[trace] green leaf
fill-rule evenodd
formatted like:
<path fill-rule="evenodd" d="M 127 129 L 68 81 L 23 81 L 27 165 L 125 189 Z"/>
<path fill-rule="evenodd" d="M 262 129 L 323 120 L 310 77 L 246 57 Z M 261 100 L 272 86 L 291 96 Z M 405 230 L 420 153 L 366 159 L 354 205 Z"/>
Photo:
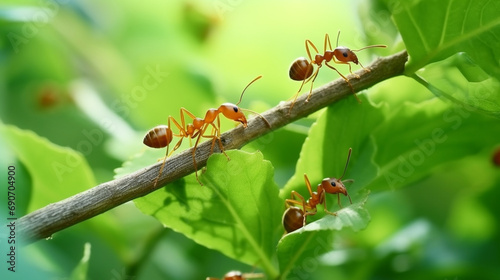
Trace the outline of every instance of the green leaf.
<path fill-rule="evenodd" d="M 452 101 L 458 105 L 467 107 L 471 110 L 475 110 L 479 112 L 494 116 L 500 118 L 500 81 L 495 78 L 489 76 L 464 53 L 453 55 L 453 56 L 440 62 L 429 65 L 417 74 L 412 75 L 415 80 L 419 82 L 437 96 L 442 96 Z"/>
<path fill-rule="evenodd" d="M 91 244 L 89 243 L 85 243 L 84 248 L 83 256 L 79 263 L 78 264 L 73 270 L 69 279 L 72 280 L 83 280 L 87 279 L 87 275 L 90 257 L 91 251 Z"/>
<path fill-rule="evenodd" d="M 281 198 L 289 198 L 292 190 L 297 191 L 306 198 L 310 197 L 304 182 L 304 174 L 307 174 L 313 187 L 317 185 L 325 177 L 334 177 L 339 178 L 342 174 L 345 167 L 349 148 L 352 147 L 352 154 L 344 179 L 354 179 L 354 184 L 347 186 L 351 196 L 374 178 L 377 173 L 377 166 L 370 160 L 376 150 L 369 136 L 372 129 L 383 121 L 382 106 L 373 106 L 364 96 L 360 96 L 362 103 L 358 104 L 355 98 L 346 98 L 329 107 L 324 111 L 310 130 L 309 135 L 303 145 L 297 165 L 295 174 L 280 192 Z"/>
<path fill-rule="evenodd" d="M 438 61 L 460 52 L 465 52 L 491 76 L 500 78 L 500 50 L 497 36 L 500 32 L 500 18 L 498 14 L 500 7 L 499 1 L 480 0 L 476 1 L 472 0 L 458 1 L 449 0 L 439 1 L 424 0 L 422 1 L 399 1 L 393 16 L 406 45 L 410 56 L 410 60 L 406 68 L 407 73 L 412 73 L 428 64 Z"/>
<path fill-rule="evenodd" d="M 346 228 L 350 228 L 354 231 L 358 231 L 366 228 L 370 220 L 369 212 L 363 207 L 368 197 L 366 196 L 362 201 L 351 205 L 338 211 L 336 217 L 328 215 L 321 219 L 311 223 L 300 229 L 286 235 L 281 239 L 278 245 L 278 257 L 282 279 L 293 276 L 298 277 L 312 265 L 311 262 L 319 263 L 319 256 L 324 253 L 330 250 L 332 246 L 332 231 L 338 231 Z"/>
<path fill-rule="evenodd" d="M 373 129 L 373 137 L 377 150 L 374 160 L 380 168 L 377 178 L 366 187 L 375 190 L 382 190 L 393 189 L 407 186 L 431 173 L 434 168 L 480 152 L 485 147 L 490 147 L 498 143 L 498 138 L 493 135 L 500 135 L 500 126 L 497 119 L 480 115 L 461 107 L 452 105 L 435 98 L 418 104 L 407 103 L 394 110 L 384 123 Z"/>
<path fill-rule="evenodd" d="M 0 134 L 3 138 L 6 144 L 24 166 L 31 177 L 32 182 L 30 200 L 27 210 L 28 213 L 52 203 L 56 202 L 83 191 L 95 185 L 93 174 L 84 157 L 79 153 L 71 149 L 58 146 L 41 137 L 30 131 L 25 131 L 13 126 L 0 124 Z M 27 182 L 17 181 L 17 188 L 29 188 Z"/>
<path fill-rule="evenodd" d="M 271 278 L 277 277 L 277 273 L 271 262 L 276 243 L 282 230 L 280 218 L 282 214 L 284 202 L 278 197 L 278 188 L 273 179 L 273 168 L 270 162 L 263 160 L 262 154 L 258 152 L 252 154 L 236 150 L 227 152 L 230 162 L 223 154 L 215 154 L 210 157 L 207 164 L 206 172 L 200 175 L 200 180 L 205 184 L 201 187 L 193 176 L 188 176 L 144 197 L 135 200 L 137 207 L 146 214 L 154 216 L 166 226 L 182 233 L 189 238 L 202 245 L 219 251 L 230 257 L 251 265 L 261 266 Z"/>
<path fill-rule="evenodd" d="M 393 15 L 409 54 L 409 61 L 406 66 L 406 74 L 414 78 L 437 96 L 443 96 L 462 106 L 470 106 L 484 113 L 500 117 L 500 80 L 500 46 L 496 34 L 500 34 L 500 18 L 498 14 L 500 7 L 500 2 L 486 0 L 474 1 L 470 0 L 462 1 L 455 1 L 451 0 L 439 1 L 425 0 L 421 1 L 400 1 L 393 5 Z"/>

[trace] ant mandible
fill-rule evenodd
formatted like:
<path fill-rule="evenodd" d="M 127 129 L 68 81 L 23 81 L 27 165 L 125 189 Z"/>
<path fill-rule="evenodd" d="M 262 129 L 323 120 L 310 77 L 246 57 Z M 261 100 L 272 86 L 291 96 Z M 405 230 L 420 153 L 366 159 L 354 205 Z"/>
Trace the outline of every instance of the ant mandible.
<path fill-rule="evenodd" d="M 180 147 L 184 138 L 196 139 L 194 147 L 192 151 L 193 162 L 197 181 L 202 185 L 197 173 L 197 165 L 195 156 L 197 147 L 201 137 L 206 138 L 212 138 L 212 143 L 210 153 L 212 153 L 216 141 L 218 141 L 220 151 L 230 160 L 224 150 L 220 136 L 220 121 L 219 114 L 223 114 L 227 118 L 239 122 L 246 128 L 247 126 L 247 119 L 242 111 L 249 111 L 260 116 L 270 128 L 269 122 L 261 115 L 249 109 L 242 109 L 238 107 L 247 88 L 254 82 L 263 76 L 258 76 L 245 87 L 240 97 L 239 101 L 235 104 L 229 103 L 225 103 L 221 105 L 216 109 L 212 108 L 207 111 L 204 118 L 199 118 L 184 108 L 180 108 L 180 124 L 171 116 L 168 117 L 168 125 L 160 125 L 150 129 L 144 138 L 143 143 L 149 147 L 156 148 L 167 148 L 165 156 L 158 175 L 154 183 L 155 187 L 161 175 L 167 159 L 172 153 Z M 169 154 L 169 146 L 174 136 L 180 139 Z M 172 131 L 171 121 L 178 129 L 180 134 L 174 134 Z M 192 119 L 192 123 L 186 125 L 185 118 L 185 114 Z M 212 128 L 211 133 L 206 134 L 206 129 L 211 126 Z"/>
<path fill-rule="evenodd" d="M 351 204 L 353 203 L 342 180 L 348 166 L 352 150 L 350 147 L 347 159 L 343 174 L 340 178 L 325 178 L 317 187 L 317 191 L 313 193 L 307 174 L 304 174 L 304 179 L 310 195 L 310 198 L 306 201 L 302 195 L 295 191 L 291 191 L 291 199 L 286 199 L 285 204 L 287 208 L 283 216 L 282 221 L 285 229 L 288 233 L 306 225 L 306 217 L 317 213 L 317 204 L 323 204 L 325 213 L 336 216 L 336 212 L 331 212 L 327 210 L 325 193 L 337 194 L 339 207 L 342 208 L 340 198 L 340 194 L 343 194 L 348 197 Z"/>
<path fill-rule="evenodd" d="M 309 60 L 303 57 L 298 58 L 294 61 L 292 63 L 289 70 L 289 76 L 292 80 L 303 81 L 297 93 L 294 95 L 292 105 L 290 106 L 289 113 L 290 113 L 301 90 L 305 83 L 311 81 L 311 85 L 308 97 L 307 97 L 306 102 L 308 102 L 311 96 L 314 82 L 324 61 L 326 66 L 334 70 L 346 81 L 357 100 L 361 102 L 355 93 L 349 79 L 342 74 L 334 67 L 327 63 L 331 61 L 337 64 L 348 64 L 350 73 L 359 78 L 359 76 L 352 73 L 350 62 L 358 64 L 367 71 L 371 71 L 369 69 L 364 67 L 359 61 L 355 53 L 356 52 L 369 48 L 380 47 L 385 48 L 385 45 L 372 45 L 356 50 L 350 50 L 348 47 L 338 46 L 338 42 L 340 34 L 339 30 L 337 38 L 337 43 L 336 47 L 333 51 L 328 33 L 325 34 L 324 49 L 323 55 L 319 53 L 319 52 L 315 45 L 309 40 L 305 40 L 306 49 L 309 59 Z M 317 53 L 313 59 L 309 47 L 310 45 Z M 313 64 L 318 66 L 314 72 Z"/>
<path fill-rule="evenodd" d="M 223 277 L 222 280 L 242 280 L 259 278 L 263 278 L 264 276 L 264 274 L 260 273 L 242 273 L 239 271 L 234 270 L 229 272 L 224 275 L 224 279 Z M 219 280 L 219 278 L 207 277 L 206 280 Z"/>

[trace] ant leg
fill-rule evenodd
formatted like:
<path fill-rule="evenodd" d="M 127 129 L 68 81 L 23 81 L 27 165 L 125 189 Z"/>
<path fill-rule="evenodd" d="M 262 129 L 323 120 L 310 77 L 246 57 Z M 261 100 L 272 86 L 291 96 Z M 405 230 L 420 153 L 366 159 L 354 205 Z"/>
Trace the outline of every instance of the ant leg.
<path fill-rule="evenodd" d="M 240 108 L 240 110 L 245 111 L 247 111 L 259 116 L 260 117 L 261 117 L 264 122 L 265 122 L 269 129 L 270 127 L 271 129 L 271 125 L 265 117 L 258 113 L 254 111 L 253 110 Z"/>
<path fill-rule="evenodd" d="M 319 68 L 321 68 L 321 64 L 319 64 L 318 67 L 313 75 L 305 81 L 307 83 L 310 79 L 311 81 L 311 85 L 308 97 L 306 98 L 305 102 L 308 102 L 312 94 L 313 85 L 316 78 L 319 72 Z M 306 48 L 310 61 L 310 65 L 314 64 L 313 63 L 313 61 L 308 44 L 317 52 L 315 53 L 319 53 L 318 49 L 316 47 L 311 41 L 307 40 L 306 41 Z M 318 63 L 315 61 L 314 61 L 314 62 Z M 326 40 L 325 43 L 326 45 Z"/>
<path fill-rule="evenodd" d="M 306 186 L 311 197 L 313 196 L 313 192 L 312 189 L 311 184 L 306 173 L 304 173 L 304 178 L 306 185 Z"/>
<path fill-rule="evenodd" d="M 352 204 L 352 202 L 351 198 L 349 194 L 347 194 L 348 199 L 349 197 L 350 204 Z"/>
<path fill-rule="evenodd" d="M 358 102 L 359 103 L 361 104 L 362 103 L 360 99 L 357 96 L 348 78 L 347 78 L 338 71 L 337 69 L 326 62 L 324 63 L 330 68 L 334 70 L 346 81 L 349 86 L 351 90 L 351 91 Z"/>
<path fill-rule="evenodd" d="M 365 71 L 370 72 L 371 72 L 371 70 L 365 67 L 359 62 L 358 63 Z"/>
<path fill-rule="evenodd" d="M 169 157 L 179 148 L 184 138 L 181 137 L 180 139 L 172 150 L 168 156 Z"/>
<path fill-rule="evenodd" d="M 352 85 L 350 83 L 348 78 L 346 77 L 339 71 L 334 67 L 329 64 L 325 60 L 325 63 L 329 68 L 334 70 L 349 84 L 352 90 Z M 347 63 L 343 63 L 337 62 L 333 59 L 334 62 L 340 64 L 349 64 Z"/>
<path fill-rule="evenodd" d="M 217 130 L 213 128 L 210 134 L 208 135 L 204 135 L 201 137 L 207 138 L 211 138 L 212 140 L 211 148 L 210 150 L 210 154 L 212 154 L 216 142 L 218 142 L 220 151 L 226 156 L 229 161 L 230 159 L 227 154 L 226 154 L 219 136 L 217 136 Z"/>
<path fill-rule="evenodd" d="M 314 76 L 313 82 L 314 84 L 314 80 L 318 73 L 319 69 L 319 67 L 312 76 L 304 79 L 299 89 L 295 95 L 294 95 L 292 103 L 289 109 L 288 115 L 290 115 L 291 111 L 292 110 L 297 98 L 305 83 L 309 82 Z M 318 49 L 316 47 L 310 40 L 306 40 L 305 43 L 306 50 L 309 58 L 309 62 L 308 66 L 312 67 L 313 63 L 314 65 L 311 53 L 309 47 L 310 46 L 317 52 L 315 53 L 319 53 Z M 306 101 L 307 103 L 309 99 L 312 92 L 312 84 L 311 85 L 311 90 L 310 90 L 308 98 L 307 97 Z"/>
<path fill-rule="evenodd" d="M 348 64 L 349 68 L 349 72 L 353 75 L 358 79 L 360 79 L 360 76 L 352 72 L 351 64 L 349 62 Z"/>
<path fill-rule="evenodd" d="M 186 131 L 184 130 L 172 116 L 169 116 L 168 123 L 167 127 L 168 126 L 170 129 L 171 125 L 171 121 L 173 121 L 175 126 L 179 129 L 180 134 L 172 134 L 173 136 L 181 138 L 170 153 L 168 153 L 168 149 L 164 158 L 163 159 L 164 160 L 172 155 L 174 151 L 178 149 L 181 144 L 184 137 L 187 137 Z M 160 160 L 157 161 L 160 161 L 161 159 Z"/>
<path fill-rule="evenodd" d="M 313 61 L 312 57 L 310 52 L 309 45 L 317 52 L 315 53 L 319 53 L 318 49 L 316 47 L 310 40 L 306 40 L 305 42 L 306 50 L 308 54 L 308 56 L 311 62 L 312 61 Z"/>
<path fill-rule="evenodd" d="M 182 142 L 183 137 L 182 135 L 183 131 L 179 126 L 178 124 L 173 117 L 169 116 L 168 120 L 168 124 L 167 126 L 170 131 L 171 127 L 171 120 L 173 120 L 174 124 L 177 126 L 180 131 L 181 135 L 173 134 L 173 136 L 180 137 L 181 137 L 180 141 L 179 141 L 169 155 L 169 145 L 167 145 L 166 153 L 164 159 L 163 157 L 163 162 L 160 168 L 158 175 L 155 180 L 154 183 L 155 188 L 162 173 L 166 163 L 167 158 L 179 147 L 181 142 Z"/>
<path fill-rule="evenodd" d="M 158 174 L 154 182 L 154 186 L 156 187 L 158 181 L 161 175 L 165 165 L 168 155 L 169 145 L 167 145 L 166 154 L 164 158 L 163 162 L 161 166 Z"/>
<path fill-rule="evenodd" d="M 199 130 L 197 137 L 198 136 L 192 151 L 193 164 L 195 169 L 195 173 L 196 179 L 199 183 L 199 184 L 203 186 L 202 182 L 199 180 L 197 172 L 196 154 L 197 145 L 198 145 L 200 139 L 208 126 L 206 123 L 205 125 L 200 132 Z"/>
<path fill-rule="evenodd" d="M 186 109 L 182 107 L 180 110 L 180 112 L 182 125 L 185 129 L 184 113 L 188 115 L 188 116 L 194 120 L 195 118 L 196 120 L 196 116 L 190 112 Z"/>
<path fill-rule="evenodd" d="M 324 52 L 326 53 L 327 50 L 333 51 L 333 49 L 331 45 L 330 39 L 328 34 L 326 32 L 325 37 Z M 328 50 L 327 47 L 327 43 L 328 45 Z"/>
<path fill-rule="evenodd" d="M 307 205 L 305 200 L 304 197 L 297 192 L 296 191 L 292 191 L 291 194 L 291 198 L 293 199 L 288 200 L 287 198 L 286 202 L 291 203 L 293 203 L 297 205 L 302 205 L 303 211 L 304 212 L 303 225 L 304 227 L 306 224 L 306 219 L 308 215 L 312 215 L 316 214 L 316 209 L 313 209 Z M 314 212 L 309 212 L 305 209 L 314 210 Z M 295 199 L 297 196 L 300 200 L 300 202 Z"/>
<path fill-rule="evenodd" d="M 222 145 L 222 140 L 220 140 L 220 119 L 218 114 L 217 117 L 217 128 L 216 126 L 212 124 L 214 126 L 215 130 L 215 134 L 219 143 L 219 148 L 221 152 L 222 153 L 226 156 L 227 160 L 231 160 L 224 149 L 224 147 Z M 214 143 L 212 143 L 212 149 L 213 147 Z"/>
<path fill-rule="evenodd" d="M 311 216 L 316 214 L 317 213 L 317 209 L 316 208 L 312 209 L 315 211 L 306 212 L 304 213 L 303 226 L 307 225 L 306 224 L 306 222 L 307 216 Z"/>
<path fill-rule="evenodd" d="M 352 68 L 350 63 L 348 62 L 339 61 L 334 58 L 332 59 L 334 63 L 339 64 L 346 64 L 348 65 L 350 74 L 354 75 L 355 77 L 359 79 L 360 77 L 360 76 L 352 72 Z M 345 80 L 345 77 L 344 78 Z"/>
<path fill-rule="evenodd" d="M 293 100 L 291 105 L 289 109 L 288 115 L 289 115 L 294 106 L 300 92 L 305 84 L 311 80 L 311 79 L 316 77 L 318 73 L 319 69 L 319 67 L 310 77 L 303 80 L 299 89 L 293 97 Z M 312 91 L 312 84 L 311 85 L 311 89 L 308 97 L 306 101 L 307 102 Z M 311 60 L 308 65 L 308 66 L 312 67 L 313 64 Z M 313 81 L 312 83 L 314 83 L 314 79 Z"/>
<path fill-rule="evenodd" d="M 197 119 L 196 118 L 193 114 L 186 109 L 182 107 L 181 106 L 180 112 L 181 124 L 183 125 L 180 125 L 174 120 L 177 127 L 181 130 L 181 126 L 185 135 L 188 136 L 187 130 L 185 122 L 185 118 L 184 114 L 186 114 L 193 120 Z M 192 138 L 196 136 L 191 136 L 189 139 L 190 148 L 192 145 Z"/>
<path fill-rule="evenodd" d="M 310 89 L 308 96 L 305 101 L 305 102 L 309 102 L 309 98 L 310 99 L 312 95 L 313 85 L 316 78 L 319 72 L 319 70 L 321 67 L 321 65 L 320 64 L 314 73 L 306 82 L 307 82 L 312 79 Z"/>
<path fill-rule="evenodd" d="M 179 131 L 179 134 L 173 136 L 182 137 L 186 137 L 187 135 L 187 133 L 185 127 L 183 115 L 181 114 L 182 127 L 172 116 L 169 116 L 168 120 L 168 124 L 169 128 L 170 126 L 171 121 L 172 121 Z"/>
<path fill-rule="evenodd" d="M 211 138 L 212 140 L 211 148 L 210 150 L 210 154 L 213 154 L 213 149 L 215 145 L 215 143 L 217 139 L 217 130 L 213 127 L 212 128 L 210 135 L 206 136 L 205 135 L 202 137 Z M 213 126 L 213 124 L 211 125 Z"/>
<path fill-rule="evenodd" d="M 222 142 L 220 136 L 220 118 L 218 114 L 217 117 L 217 127 L 215 127 L 216 131 L 216 135 L 219 145 L 219 147 L 221 151 L 226 157 L 228 160 L 229 161 L 230 159 L 228 155 L 226 153 L 223 147 Z"/>
<path fill-rule="evenodd" d="M 230 160 L 229 156 L 226 153 L 221 141 L 220 136 L 220 119 L 218 115 L 217 117 L 217 127 L 215 124 L 211 123 L 210 123 L 212 126 L 212 131 L 210 135 L 203 135 L 204 138 L 211 138 L 212 140 L 211 148 L 210 153 L 211 154 L 213 153 L 213 149 L 215 145 L 215 142 L 218 141 L 219 146 L 221 153 L 223 153 L 226 157 L 229 161 Z"/>
<path fill-rule="evenodd" d="M 324 208 L 324 212 L 330 215 L 337 216 L 337 213 L 335 212 L 330 212 L 327 208 L 326 204 L 326 200 L 325 198 L 323 202 Z M 339 204 L 340 202 L 340 195 L 339 197 Z"/>
<path fill-rule="evenodd" d="M 324 212 L 328 214 L 333 216 L 337 216 L 337 213 L 335 212 L 331 212 L 325 209 Z"/>

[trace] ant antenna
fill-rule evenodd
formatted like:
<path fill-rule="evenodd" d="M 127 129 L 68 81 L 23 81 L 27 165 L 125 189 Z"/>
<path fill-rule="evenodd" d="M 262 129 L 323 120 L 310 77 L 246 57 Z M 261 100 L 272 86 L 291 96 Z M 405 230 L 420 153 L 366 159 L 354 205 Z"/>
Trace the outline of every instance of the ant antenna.
<path fill-rule="evenodd" d="M 254 82 L 262 77 L 263 76 L 259 76 L 257 77 L 250 82 L 243 90 L 239 100 L 235 105 L 238 105 L 242 100 L 243 94 L 244 94 L 246 89 Z"/>
<path fill-rule="evenodd" d="M 366 49 L 371 48 L 375 48 L 377 47 L 384 48 L 388 47 L 385 45 L 370 45 L 372 46 L 367 46 L 360 49 L 355 50 L 351 50 L 351 51 L 356 52 Z M 336 47 L 338 47 L 338 43 L 340 34 L 340 30 L 339 30 L 337 38 Z"/>
<path fill-rule="evenodd" d="M 341 180 L 344 176 L 346 172 L 350 159 L 352 150 L 352 148 L 349 148 L 349 150 L 347 160 L 344 171 L 342 175 L 338 180 Z"/>
<path fill-rule="evenodd" d="M 372 46 L 367 46 L 360 49 L 354 50 L 350 50 L 354 52 L 355 52 L 370 48 L 377 48 L 375 47 L 385 48 L 388 46 L 384 45 L 370 45 Z"/>
<path fill-rule="evenodd" d="M 245 111 L 247 111 L 257 115 L 263 119 L 263 120 L 270 129 L 271 127 L 271 125 L 270 124 L 265 117 L 258 113 L 254 111 L 253 110 L 240 108 L 240 110 Z"/>
<path fill-rule="evenodd" d="M 352 148 L 349 148 L 348 155 L 346 163 L 343 174 L 342 175 L 338 180 L 341 180 L 345 174 L 346 171 L 349 163 L 352 150 Z M 350 196 L 347 192 L 347 191 L 346 189 L 346 194 L 349 199 L 349 200 L 352 205 L 352 201 Z"/>

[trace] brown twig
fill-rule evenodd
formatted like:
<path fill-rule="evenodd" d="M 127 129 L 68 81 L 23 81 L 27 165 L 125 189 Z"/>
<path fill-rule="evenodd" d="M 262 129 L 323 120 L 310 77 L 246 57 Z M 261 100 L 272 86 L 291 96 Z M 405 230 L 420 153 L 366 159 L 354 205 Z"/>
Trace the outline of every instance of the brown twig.
<path fill-rule="evenodd" d="M 190 149 L 168 159 L 167 163 L 168 169 L 163 173 L 156 187 L 154 181 L 160 168 L 161 162 L 114 180 L 100 184 L 93 188 L 25 215 L 18 220 L 18 230 L 23 239 L 29 242 L 48 237 L 61 230 L 93 217 L 135 198 L 149 194 L 164 185 L 194 172 L 193 160 Z M 344 97 L 353 98 L 351 90 L 345 81 L 340 78 L 314 90 L 310 102 L 304 102 L 308 94 L 304 94 L 297 99 L 296 104 L 289 114 L 289 107 L 291 102 L 284 102 L 262 114 L 266 118 L 270 125 L 266 124 L 260 117 L 250 119 L 247 128 L 243 128 L 241 125 L 223 134 L 221 138 L 226 150 L 240 148 L 247 143 L 270 132 L 308 115 Z M 380 58 L 368 67 L 371 71 L 358 70 L 357 74 L 361 77 L 349 80 L 356 91 L 363 90 L 392 77 L 403 74 L 407 56 L 406 50 L 388 57 Z M 209 156 L 211 141 L 198 145 L 196 159 L 199 167 L 204 167 Z"/>

